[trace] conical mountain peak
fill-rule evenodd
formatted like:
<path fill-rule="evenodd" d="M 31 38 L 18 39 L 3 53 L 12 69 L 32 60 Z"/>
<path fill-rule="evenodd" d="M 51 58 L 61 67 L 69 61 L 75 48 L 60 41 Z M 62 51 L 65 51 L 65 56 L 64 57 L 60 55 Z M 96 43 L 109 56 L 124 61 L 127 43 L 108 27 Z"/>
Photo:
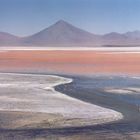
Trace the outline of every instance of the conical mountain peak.
<path fill-rule="evenodd" d="M 45 29 L 27 38 L 23 41 L 27 44 L 31 44 L 44 45 L 44 46 L 49 45 L 66 45 L 89 44 L 95 40 L 95 36 L 92 34 L 88 32 L 76 27 L 69 23 L 63 20 L 60 20 L 56 22 L 56 23 Z"/>
<path fill-rule="evenodd" d="M 60 20 L 55 23 L 56 24 L 69 24 L 69 23 L 63 20 Z"/>
<path fill-rule="evenodd" d="M 71 27 L 75 27 L 73 25 L 63 20 L 60 20 L 58 21 L 54 24 L 51 26 L 49 27 L 55 27 L 58 28 L 56 27 L 60 28 L 64 28 L 68 27 L 66 28 Z"/>

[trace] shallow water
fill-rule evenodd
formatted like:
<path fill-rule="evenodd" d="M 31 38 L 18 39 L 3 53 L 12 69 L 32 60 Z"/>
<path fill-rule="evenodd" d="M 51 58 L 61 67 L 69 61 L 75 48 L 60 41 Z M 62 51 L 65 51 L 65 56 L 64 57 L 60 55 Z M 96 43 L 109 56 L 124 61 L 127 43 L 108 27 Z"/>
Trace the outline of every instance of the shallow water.
<path fill-rule="evenodd" d="M 118 122 L 119 123 L 112 124 L 112 127 L 116 129 L 117 130 L 121 130 L 122 125 L 120 124 L 125 124 L 124 130 L 128 130 L 128 128 L 130 133 L 132 128 L 132 130 L 135 130 L 140 131 L 140 112 L 139 108 L 140 102 L 140 93 L 134 94 L 117 94 L 105 92 L 104 88 L 128 88 L 132 87 L 139 88 L 140 86 L 140 77 L 124 76 L 119 76 L 103 75 L 101 76 L 97 75 L 99 76 L 95 76 L 85 77 L 86 76 L 80 77 L 73 77 L 74 80 L 73 83 L 61 86 L 56 87 L 56 90 L 58 90 L 68 95 L 94 104 L 109 108 L 120 112 L 124 115 L 124 119 Z"/>
<path fill-rule="evenodd" d="M 1 131 L 0 136 L 1 139 L 6 140 L 35 140 L 90 140 L 135 140 L 135 139 L 139 140 L 140 138 L 140 114 L 139 109 L 137 104 L 140 104 L 139 100 L 140 98 L 140 94 L 132 95 L 116 94 L 112 93 L 108 93 L 104 91 L 104 88 L 120 88 L 135 87 L 139 88 L 140 86 L 140 78 L 138 77 L 126 76 L 115 76 L 107 75 L 101 76 L 97 75 L 97 76 L 93 75 L 95 76 L 63 76 L 65 77 L 70 77 L 74 79 L 73 83 L 58 86 L 57 85 L 56 90 L 63 92 L 63 93 L 68 95 L 82 100 L 88 102 L 95 104 L 115 110 L 120 112 L 124 115 L 124 119 L 117 122 L 114 122 L 106 124 L 91 126 L 65 128 L 49 129 L 33 129 L 27 130 L 29 129 L 19 130 L 0 130 Z M 133 137 L 137 136 L 137 138 Z"/>

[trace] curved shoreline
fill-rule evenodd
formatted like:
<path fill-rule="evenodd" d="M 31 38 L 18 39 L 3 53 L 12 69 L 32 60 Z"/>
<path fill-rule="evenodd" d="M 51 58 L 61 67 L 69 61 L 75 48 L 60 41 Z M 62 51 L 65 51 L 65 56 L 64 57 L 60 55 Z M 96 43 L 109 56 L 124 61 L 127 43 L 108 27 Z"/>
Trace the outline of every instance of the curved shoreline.
<path fill-rule="evenodd" d="M 135 97 L 135 95 L 139 97 L 137 100 L 140 98 L 140 95 L 135 93 L 134 96 L 131 94 L 117 94 L 106 92 L 105 90 L 97 89 L 95 87 L 95 92 L 91 87 L 90 89 L 86 88 L 86 80 L 88 82 L 89 79 L 93 79 L 91 77 L 83 76 L 69 76 L 72 77 L 74 79 L 73 83 L 71 83 L 64 85 L 64 88 L 67 89 L 67 95 L 84 101 L 94 104 L 111 109 L 122 113 L 123 117 L 124 118 L 119 121 L 121 123 L 128 122 L 126 123 L 133 122 L 135 123 L 136 121 L 140 122 L 140 115 L 138 105 L 134 103 L 131 102 L 133 101 L 127 102 L 128 98 L 130 98 L 130 100 L 136 100 L 137 97 Z M 106 75 L 96 76 L 99 77 L 107 77 L 110 79 L 110 76 L 112 77 L 121 78 L 130 78 L 138 80 L 139 75 L 131 75 L 133 77 L 130 77 L 130 75 L 119 75 L 120 76 L 114 75 L 110 75 L 109 77 L 105 74 Z M 64 93 L 65 92 L 62 85 L 60 85 L 56 87 L 56 90 Z M 80 88 L 77 88 L 80 84 L 84 86 L 81 87 L 81 93 L 77 93 L 76 90 Z M 88 93 L 88 95 L 84 94 L 85 91 L 89 92 Z M 95 78 L 96 77 L 95 75 L 91 75 Z M 125 98 L 122 100 L 120 100 L 120 98 Z M 76 83 L 77 87 L 74 86 Z M 81 81 L 85 81 L 85 82 L 81 82 Z M 132 83 L 134 84 L 133 81 Z M 89 95 L 89 99 L 88 97 Z"/>
<path fill-rule="evenodd" d="M 133 139 L 137 136 L 136 140 L 139 140 L 140 136 L 139 134 L 140 130 L 140 113 L 138 116 L 138 112 L 136 112 L 135 108 L 129 108 L 129 106 L 122 106 L 122 108 L 118 108 L 121 110 L 117 110 L 117 111 L 121 112 L 124 116 L 125 117 L 121 120 L 110 122 L 103 124 L 99 124 L 95 125 L 91 124 L 90 125 L 86 124 L 81 126 L 60 126 L 48 128 L 37 127 L 33 128 L 34 127 L 28 128 L 30 127 L 18 128 L 14 129 L 14 128 L 3 129 L 1 128 L 0 138 L 4 138 L 4 140 L 10 137 L 8 136 L 10 135 L 14 135 L 14 138 L 20 140 L 27 139 L 32 140 L 37 138 L 38 139 L 36 140 L 45 138 L 46 139 L 50 139 L 50 137 L 53 139 L 61 138 L 65 140 L 66 139 L 70 140 L 78 138 L 80 138 L 80 140 L 90 139 L 107 140 L 111 138 L 112 136 L 112 140 L 116 139 L 120 140 L 129 139 Z M 84 91 L 84 87 L 86 87 L 85 82 L 88 82 L 89 76 L 88 78 L 84 77 L 76 77 L 72 76 L 62 75 L 62 77 L 68 77 L 74 79 L 72 83 L 59 85 L 54 88 L 58 91 L 63 91 L 63 93 L 66 93 L 65 91 L 69 91 L 67 93 L 68 96 L 72 96 L 73 98 L 72 92 L 75 93 L 75 91 L 70 92 L 69 89 L 74 90 L 75 88 L 75 87 L 72 86 L 76 84 L 76 86 L 76 90 L 78 88 L 79 84 L 83 86 L 82 87 L 80 92 L 81 98 Z M 120 107 L 121 105 L 125 105 L 126 103 L 122 104 L 122 102 L 118 107 L 117 102 L 114 102 L 117 98 L 116 97 L 114 101 L 113 99 L 113 104 L 111 102 L 108 104 L 104 104 L 107 101 L 105 97 L 104 99 L 103 97 L 104 101 L 102 105 L 99 98 L 98 98 L 97 97 L 97 102 L 91 102 L 91 103 L 109 108 L 109 104 L 111 109 L 116 110 L 116 108 Z M 134 119 L 126 121 L 126 114 L 128 113 L 129 118 L 128 119 L 132 118 Z M 41 113 L 34 114 L 30 113 L 34 116 L 41 115 L 43 118 L 47 116 L 42 116 Z M 5 112 L 4 118 L 8 116 L 9 117 L 13 115 L 11 114 L 7 114 L 7 111 L 5 115 Z M 99 97 L 102 95 L 96 93 L 100 91 L 95 91 L 94 93 Z M 125 108 L 127 111 L 128 107 L 130 112 L 125 112 L 124 113 Z M 4 113 L 0 111 L 0 119 L 1 117 L 1 112 L 2 114 Z M 80 82 L 84 80 L 84 84 Z M 54 117 L 50 114 L 50 118 Z M 88 91 L 90 94 L 90 87 Z M 13 140 L 13 138 L 11 139 L 7 139 L 9 140 Z M 80 98 L 76 97 L 74 97 L 78 99 Z M 20 113 L 19 111 L 20 115 L 24 115 Z M 110 97 L 110 95 L 106 97 Z M 82 98 L 80 99 L 84 101 Z M 58 121 L 62 121 L 62 118 L 61 120 Z M 115 105 L 115 107 L 115 108 L 113 106 Z M 67 121 L 69 120 L 64 120 Z"/>
<path fill-rule="evenodd" d="M 54 108 L 52 111 L 51 107 L 47 112 L 44 110 L 47 106 L 43 109 L 41 108 L 42 111 L 41 112 L 48 113 L 62 113 L 63 116 L 70 119 L 75 119 L 79 118 L 80 120 L 71 126 L 74 126 L 75 124 L 80 125 L 98 124 L 103 123 L 115 121 L 121 119 L 122 119 L 122 115 L 119 113 L 115 111 L 101 107 L 91 104 L 73 98 L 68 96 L 61 93 L 58 93 L 53 89 L 55 89 L 54 87 L 64 84 L 72 82 L 72 79 L 70 79 L 58 76 L 44 75 L 25 74 L 19 74 L 9 73 L 3 74 L 5 73 L 0 73 L 1 75 L 5 75 L 8 79 L 11 76 L 17 76 L 18 80 L 22 80 L 20 82 L 21 82 L 19 86 L 18 84 L 18 88 L 21 86 L 23 81 L 26 86 L 24 84 L 24 87 L 21 88 L 24 89 L 25 86 L 26 87 L 27 88 L 31 84 L 31 88 L 33 86 L 33 88 L 37 86 L 38 87 L 39 85 L 35 83 L 33 85 L 25 80 L 27 79 L 26 78 L 31 80 L 32 76 L 35 78 L 42 77 L 49 77 L 59 79 L 57 82 L 49 84 L 49 87 L 41 88 L 41 90 L 43 89 L 48 90 L 55 93 L 56 92 L 56 94 L 53 94 L 53 97 L 52 99 L 50 97 L 51 95 L 48 96 L 44 94 L 43 97 L 44 98 L 47 96 L 46 100 L 49 97 L 51 99 L 50 103 L 48 105 L 54 106 Z M 30 111 L 34 112 L 31 108 L 30 110 L 30 106 L 26 106 L 28 107 L 28 109 L 24 108 L 20 109 L 14 109 L 11 111 L 26 111 L 24 112 Z M 5 86 L 9 86 L 11 85 L 0 85 L 0 88 L 2 88 Z M 54 99 L 56 100 L 55 103 L 57 105 L 52 104 L 51 101 L 55 100 Z M 11 84 L 12 88 L 17 85 L 13 85 L 16 83 Z M 35 97 L 31 97 L 34 98 L 30 101 L 31 103 L 33 99 L 37 100 L 36 99 Z M 8 111 L 8 109 L 4 108 L 3 110 Z M 64 106 L 64 110 L 61 107 L 61 105 Z M 42 87 L 43 85 L 43 84 L 40 80 L 41 84 Z M 57 99 L 58 101 L 61 100 L 57 104 Z M 60 106 L 60 111 L 59 108 L 56 106 Z M 81 108 L 79 111 L 79 107 L 81 106 Z M 64 105 L 62 103 L 64 100 Z M 35 112 L 40 112 L 36 110 Z M 96 111 L 96 114 L 93 112 Z M 24 76 L 23 80 L 22 76 Z M 46 87 L 46 83 L 45 81 L 45 85 Z M 37 97 L 38 98 L 39 98 L 38 94 Z M 5 99 L 5 97 L 1 99 Z M 14 101 L 15 102 L 16 102 L 15 98 Z M 28 77 L 29 75 L 30 77 L 30 78 Z M 16 77 L 13 78 L 16 79 Z M 56 95 L 57 97 L 57 98 L 55 97 Z M 12 100 L 10 99 L 9 99 L 10 101 Z M 41 101 L 42 103 L 42 98 Z M 98 113 L 99 110 L 99 115 Z M 55 110 L 56 108 L 56 112 Z"/>

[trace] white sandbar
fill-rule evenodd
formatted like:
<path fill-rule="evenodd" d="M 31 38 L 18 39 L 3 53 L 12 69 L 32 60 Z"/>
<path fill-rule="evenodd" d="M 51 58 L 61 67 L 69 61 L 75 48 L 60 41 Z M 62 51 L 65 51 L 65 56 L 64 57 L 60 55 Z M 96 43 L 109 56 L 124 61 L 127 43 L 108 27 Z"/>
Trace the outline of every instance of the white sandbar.
<path fill-rule="evenodd" d="M 20 74 L 0 73 L 0 110 L 3 111 L 14 111 L 31 112 L 35 112 L 50 113 L 63 115 L 63 117 L 72 119 L 75 118 L 93 120 L 95 124 L 96 123 L 101 123 L 113 121 L 120 119 L 123 117 L 121 113 L 112 110 L 88 103 L 79 100 L 68 96 L 54 90 L 54 86 L 66 83 L 68 83 L 72 82 L 72 79 L 70 79 L 62 77 L 50 75 L 44 75 L 24 74 Z"/>
<path fill-rule="evenodd" d="M 124 88 L 126 87 L 122 88 L 118 89 L 120 88 L 110 88 L 103 90 L 109 93 L 120 94 L 125 94 L 123 95 L 130 94 L 140 94 L 140 88 L 130 87 Z"/>

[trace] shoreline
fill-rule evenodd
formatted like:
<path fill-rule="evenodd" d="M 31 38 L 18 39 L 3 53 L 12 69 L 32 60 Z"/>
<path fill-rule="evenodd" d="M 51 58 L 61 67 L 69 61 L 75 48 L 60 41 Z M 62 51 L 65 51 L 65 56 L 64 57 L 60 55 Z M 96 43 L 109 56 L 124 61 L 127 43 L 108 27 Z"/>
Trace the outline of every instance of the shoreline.
<path fill-rule="evenodd" d="M 133 80 L 139 80 L 140 75 L 135 75 L 135 76 L 130 74 L 122 75 L 122 74 L 118 76 L 118 75 L 107 74 L 99 75 L 97 76 L 96 74 L 91 76 L 90 77 L 85 75 L 83 76 L 68 76 L 71 77 L 74 79 L 74 83 L 71 83 L 64 85 L 64 88 L 62 85 L 56 86 L 56 90 L 66 94 L 69 96 L 82 100 L 87 102 L 114 110 L 122 113 L 124 117 L 122 118 L 124 119 L 119 120 L 119 122 L 123 122 L 134 121 L 138 119 L 138 121 L 140 121 L 139 116 L 140 118 L 139 110 L 137 104 L 130 104 L 134 102 L 125 102 L 125 99 L 124 101 L 119 99 L 122 96 L 124 99 L 130 97 L 130 99 L 134 95 L 134 99 L 136 98 L 135 95 L 136 96 L 140 97 L 140 94 L 135 93 L 135 94 L 132 93 L 132 92 L 128 94 L 125 94 L 117 92 L 116 94 L 114 93 L 109 92 L 105 90 L 106 88 L 104 90 L 95 88 L 87 89 L 85 83 L 87 82 L 79 82 L 81 81 L 85 81 L 89 80 L 89 83 L 93 78 L 94 76 L 95 80 L 97 78 L 104 77 L 108 77 L 108 79 L 120 78 L 125 79 L 130 78 L 131 75 Z M 78 87 L 79 84 L 83 85 L 83 87 L 81 87 L 81 96 L 79 92 L 77 94 L 76 89 L 78 88 L 74 87 L 75 83 Z M 132 90 L 136 90 L 133 92 L 139 92 L 139 88 L 134 88 L 132 87 Z M 86 94 L 84 94 L 85 90 L 87 90 L 88 94 L 87 96 L 92 97 L 90 98 L 86 97 Z M 117 88 L 113 88 L 110 89 L 123 89 L 123 87 Z M 128 87 L 128 91 L 130 89 L 131 91 L 131 87 Z M 93 93 L 93 97 L 89 95 Z M 66 93 L 64 89 L 68 90 L 67 91 L 67 93 Z M 137 114 L 135 115 L 133 117 L 133 114 Z M 113 106 L 110 104 L 113 103 Z M 93 85 L 92 85 L 93 87 L 95 86 Z M 133 98 L 131 99 L 132 101 L 133 99 Z M 126 89 L 127 91 L 127 88 Z M 107 99 L 108 98 L 110 99 Z"/>
<path fill-rule="evenodd" d="M 71 139 L 81 138 L 79 139 L 84 140 L 87 138 L 92 139 L 96 138 L 99 140 L 106 140 L 110 139 L 110 136 L 115 139 L 121 140 L 125 139 L 130 138 L 130 139 L 136 136 L 137 136 L 139 140 L 139 128 L 140 124 L 139 120 L 135 119 L 135 116 L 137 116 L 137 118 L 140 118 L 136 113 L 134 108 L 130 108 L 130 110 L 132 110 L 131 114 L 130 112 L 125 112 L 133 118 L 133 119 L 128 121 L 124 118 L 121 120 L 110 122 L 103 124 L 92 125 L 74 126 L 57 127 L 47 128 L 47 129 L 43 127 L 27 128 L 18 128 L 13 130 L 11 129 L 1 129 L 0 138 L 5 138 L 9 135 L 15 134 L 15 139 L 18 138 L 18 140 L 21 140 L 25 138 L 31 140 L 32 140 L 37 137 L 40 138 L 44 138 L 44 137 L 49 139 L 50 137 L 48 136 L 51 136 L 52 139 L 57 139 L 58 137 L 64 139 L 73 140 Z M 76 76 L 59 75 L 59 76 L 73 78 L 74 80 L 73 82 L 76 80 L 77 86 L 78 82 L 81 86 L 81 83 L 79 83 L 79 79 L 81 81 L 86 81 L 90 78 L 88 76 L 88 79 L 85 77 L 80 78 L 80 79 Z M 74 83 L 69 83 L 71 84 L 67 84 L 56 86 L 56 88 L 58 87 L 62 88 L 61 91 L 63 91 L 62 89 L 69 91 L 69 87 L 71 89 L 73 88 L 69 85 L 75 84 Z M 98 100 L 98 105 L 103 106 L 100 104 L 100 100 Z M 80 91 L 84 92 L 84 88 Z M 72 96 L 71 92 L 68 96 Z M 122 109 L 127 109 L 122 106 Z M 119 103 L 119 106 L 123 105 Z M 19 138 L 18 136 L 20 135 L 21 137 Z M 105 101 L 106 103 L 106 99 L 104 99 Z M 45 74 L 44 72 L 43 76 Z M 90 92 L 90 90 L 87 91 Z M 95 93 L 97 92 L 96 90 Z M 114 100 L 113 101 L 115 104 Z"/>
<path fill-rule="evenodd" d="M 54 114 L 54 115 L 58 113 L 64 117 L 65 122 L 66 123 L 61 125 L 63 126 L 81 126 L 99 124 L 105 123 L 112 122 L 119 120 L 123 118 L 121 114 L 121 113 L 109 109 L 84 102 L 66 95 L 62 93 L 57 93 L 57 91 L 55 91 L 55 87 L 61 85 L 72 82 L 72 79 L 62 77 L 58 76 L 44 75 L 37 75 L 37 76 L 33 74 L 23 74 L 5 73 L 0 73 L 1 77 L 1 79 L 3 75 L 6 80 L 6 75 L 9 79 L 9 76 L 15 76 L 15 80 L 16 78 L 16 76 L 19 80 L 20 77 L 17 76 L 21 76 L 24 76 L 22 80 L 24 81 L 26 76 L 27 77 L 28 77 L 32 76 L 36 78 L 37 77 L 44 77 L 59 78 L 59 80 L 54 84 L 49 84 L 50 86 L 45 88 L 45 90 L 49 90 L 49 92 L 56 92 L 56 94 L 52 96 L 52 95 L 47 96 L 47 95 L 44 94 L 43 96 L 51 99 L 50 103 L 48 105 L 54 106 L 54 108 L 50 109 L 49 108 L 45 111 L 42 110 L 41 113 L 49 113 Z M 23 109 L 13 109 L 10 107 L 11 110 L 10 111 L 28 112 L 34 112 L 28 105 L 29 109 L 21 108 Z M 5 94 L 3 99 L 2 97 L 2 100 L 7 98 L 8 99 L 6 102 L 14 100 L 12 101 L 16 102 L 16 98 L 6 97 L 5 98 Z M 4 85 L 0 85 L 0 88 L 10 86 L 14 87 L 15 85 L 14 84 L 10 85 L 6 85 L 2 84 Z M 65 106 L 65 110 L 59 110 L 58 105 L 61 109 L 61 103 L 63 107 L 64 106 Z M 8 111 L 9 113 L 9 110 L 4 107 L 4 109 L 0 109 L 2 111 Z M 67 106 L 63 105 L 63 99 L 66 102 Z M 56 100 L 55 103 L 55 105 L 51 103 L 52 100 Z M 30 85 L 25 85 L 25 81 L 24 83 L 24 85 L 27 89 L 28 86 L 30 87 Z M 96 114 L 91 111 L 99 111 L 99 115 L 97 112 Z M 22 88 L 21 85 L 18 85 L 19 89 Z M 81 105 L 81 109 L 79 111 L 78 109 Z M 33 99 L 29 101 L 31 102 L 34 101 Z M 67 118 L 69 121 L 68 120 L 69 125 L 67 123 Z M 36 110 L 35 112 L 37 113 L 38 111 Z M 33 85 L 32 85 L 33 87 L 35 86 Z M 40 96 L 36 95 L 38 96 L 37 98 Z M 52 98 L 49 97 L 53 96 L 52 97 Z M 20 99 L 19 102 L 21 102 Z M 27 104 L 29 103 L 27 102 L 26 102 Z M 79 120 L 76 119 L 80 118 L 79 119 Z M 60 104 L 59 102 L 60 99 Z"/>
<path fill-rule="evenodd" d="M 2 51 L 31 51 L 35 50 L 33 51 L 39 50 L 37 51 L 41 50 L 40 51 L 44 50 L 49 51 L 92 51 L 107 52 L 122 52 L 126 53 L 124 52 L 135 53 L 140 53 L 140 46 L 134 47 L 104 47 L 100 46 L 90 47 L 79 47 L 75 46 L 69 47 L 52 47 L 46 46 L 48 47 L 44 46 L 45 47 L 35 46 L 36 47 L 29 46 L 25 47 L 27 46 L 15 46 L 11 47 L 7 46 L 3 47 L 5 46 L 1 46 L 0 49 Z"/>

